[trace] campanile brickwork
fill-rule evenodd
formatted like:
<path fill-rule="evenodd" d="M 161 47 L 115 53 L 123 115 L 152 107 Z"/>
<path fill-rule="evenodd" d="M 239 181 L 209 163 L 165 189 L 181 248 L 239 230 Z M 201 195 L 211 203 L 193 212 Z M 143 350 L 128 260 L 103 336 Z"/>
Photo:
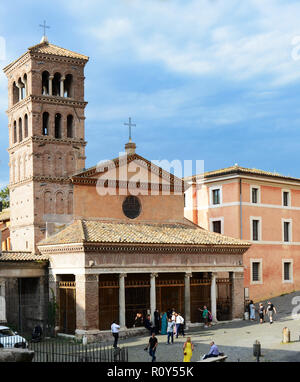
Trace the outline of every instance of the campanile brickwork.
<path fill-rule="evenodd" d="M 13 250 L 36 250 L 36 244 L 45 237 L 47 230 L 53 231 L 56 227 L 67 223 L 72 219 L 73 207 L 73 188 L 69 176 L 85 168 L 85 141 L 84 112 L 86 104 L 84 100 L 84 67 L 87 61 L 88 57 L 57 47 L 44 40 L 39 44 L 32 47 L 18 59 L 3 69 L 8 79 L 8 104 L 9 156 L 10 178 L 11 244 Z"/>

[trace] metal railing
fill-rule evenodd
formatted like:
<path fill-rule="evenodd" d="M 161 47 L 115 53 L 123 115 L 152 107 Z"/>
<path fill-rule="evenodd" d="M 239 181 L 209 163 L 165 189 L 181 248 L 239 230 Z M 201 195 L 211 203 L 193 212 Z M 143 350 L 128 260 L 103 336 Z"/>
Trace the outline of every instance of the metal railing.
<path fill-rule="evenodd" d="M 49 339 L 51 340 L 45 340 L 41 342 L 29 342 L 29 350 L 33 350 L 35 354 L 32 362 L 128 362 L 128 348 L 113 348 L 107 344 L 93 343 L 85 345 L 81 343 L 73 343 L 65 341 L 56 340 Z"/>
<path fill-rule="evenodd" d="M 29 341 L 22 337 L 10 336 L 0 336 L 0 348 L 21 348 L 35 351 L 34 354 L 33 362 L 128 362 L 128 349 L 124 347 L 120 348 L 114 348 L 107 343 L 96 343 L 84 344 L 62 340 L 55 338 L 43 339 L 37 342 L 31 340 Z"/>

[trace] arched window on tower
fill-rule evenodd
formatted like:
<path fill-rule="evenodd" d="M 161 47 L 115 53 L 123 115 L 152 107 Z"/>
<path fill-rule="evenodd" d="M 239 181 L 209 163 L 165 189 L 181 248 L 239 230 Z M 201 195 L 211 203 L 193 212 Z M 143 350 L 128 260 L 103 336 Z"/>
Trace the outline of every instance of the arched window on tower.
<path fill-rule="evenodd" d="M 42 95 L 49 95 L 49 73 L 48 71 L 44 71 L 42 74 Z"/>
<path fill-rule="evenodd" d="M 55 73 L 52 83 L 52 95 L 55 96 L 60 96 L 60 86 L 61 74 L 59 73 Z"/>
<path fill-rule="evenodd" d="M 74 137 L 73 124 L 73 117 L 72 115 L 68 115 L 67 118 L 67 136 L 68 138 L 72 138 Z"/>
<path fill-rule="evenodd" d="M 61 114 L 57 113 L 56 115 L 55 113 L 55 138 L 60 139 L 61 137 Z"/>
<path fill-rule="evenodd" d="M 19 142 L 21 142 L 23 138 L 22 127 L 22 120 L 23 119 L 19 118 Z"/>
<path fill-rule="evenodd" d="M 27 138 L 28 136 L 28 116 L 29 115 L 25 114 L 24 119 L 24 138 Z"/>
<path fill-rule="evenodd" d="M 16 121 L 14 121 L 13 132 L 13 143 L 17 143 L 17 128 Z"/>
<path fill-rule="evenodd" d="M 19 90 L 17 86 L 16 87 L 16 82 L 14 82 L 13 85 L 13 92 L 12 96 L 13 100 L 13 105 L 17 103 L 19 100 Z"/>
<path fill-rule="evenodd" d="M 43 115 L 43 119 L 42 134 L 46 136 L 49 135 L 49 114 L 48 112 L 44 112 Z"/>
<path fill-rule="evenodd" d="M 65 78 L 64 85 L 64 97 L 72 98 L 73 96 L 73 78 L 72 74 L 67 74 Z"/>

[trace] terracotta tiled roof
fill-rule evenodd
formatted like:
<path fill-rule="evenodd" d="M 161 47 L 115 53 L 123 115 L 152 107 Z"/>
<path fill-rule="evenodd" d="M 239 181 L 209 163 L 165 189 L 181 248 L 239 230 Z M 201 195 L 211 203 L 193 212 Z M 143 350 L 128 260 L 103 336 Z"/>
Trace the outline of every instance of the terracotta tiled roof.
<path fill-rule="evenodd" d="M 276 172 L 272 172 L 253 168 L 252 169 L 239 166 L 235 165 L 236 166 L 233 166 L 217 170 L 211 171 L 196 175 L 188 177 L 185 178 L 186 181 L 190 180 L 194 180 L 198 178 L 210 178 L 223 175 L 234 174 L 236 173 L 242 175 L 242 174 L 247 175 L 255 175 L 273 177 L 280 178 L 288 180 L 300 181 L 300 178 L 297 178 L 283 175 Z"/>
<path fill-rule="evenodd" d="M 250 243 L 215 233 L 210 232 L 197 226 L 186 225 L 182 223 L 166 224 L 124 223 L 93 220 L 77 220 L 57 234 L 41 241 L 38 246 L 48 245 L 78 243 L 99 243 L 132 244 L 154 244 L 209 245 L 227 245 L 250 246 Z"/>
<path fill-rule="evenodd" d="M 5 221 L 10 220 L 10 209 L 8 208 L 6 209 L 5 209 L 1 212 L 0 213 L 0 221 Z"/>
<path fill-rule="evenodd" d="M 0 252 L 0 261 L 34 261 L 34 260 L 38 261 L 43 261 L 48 260 L 48 256 L 46 255 L 36 255 L 30 252 L 26 251 L 2 251 L 4 252 Z"/>
<path fill-rule="evenodd" d="M 86 60 L 90 59 L 86 56 L 57 46 L 53 44 L 46 42 L 42 42 L 27 49 L 31 53 L 39 53 L 43 54 L 60 56 L 74 58 L 85 60 Z"/>

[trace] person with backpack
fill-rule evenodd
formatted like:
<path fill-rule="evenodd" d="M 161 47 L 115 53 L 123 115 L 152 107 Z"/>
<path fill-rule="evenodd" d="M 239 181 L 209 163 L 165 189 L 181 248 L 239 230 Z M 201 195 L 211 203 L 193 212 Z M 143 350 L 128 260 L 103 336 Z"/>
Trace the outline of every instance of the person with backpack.
<path fill-rule="evenodd" d="M 265 308 L 261 302 L 259 305 L 258 311 L 259 315 L 260 323 L 261 324 L 264 322 Z"/>
<path fill-rule="evenodd" d="M 268 300 L 268 305 L 266 311 L 270 321 L 270 324 L 274 323 L 273 322 L 273 313 L 277 314 L 277 312 L 275 306 L 269 301 Z"/>

